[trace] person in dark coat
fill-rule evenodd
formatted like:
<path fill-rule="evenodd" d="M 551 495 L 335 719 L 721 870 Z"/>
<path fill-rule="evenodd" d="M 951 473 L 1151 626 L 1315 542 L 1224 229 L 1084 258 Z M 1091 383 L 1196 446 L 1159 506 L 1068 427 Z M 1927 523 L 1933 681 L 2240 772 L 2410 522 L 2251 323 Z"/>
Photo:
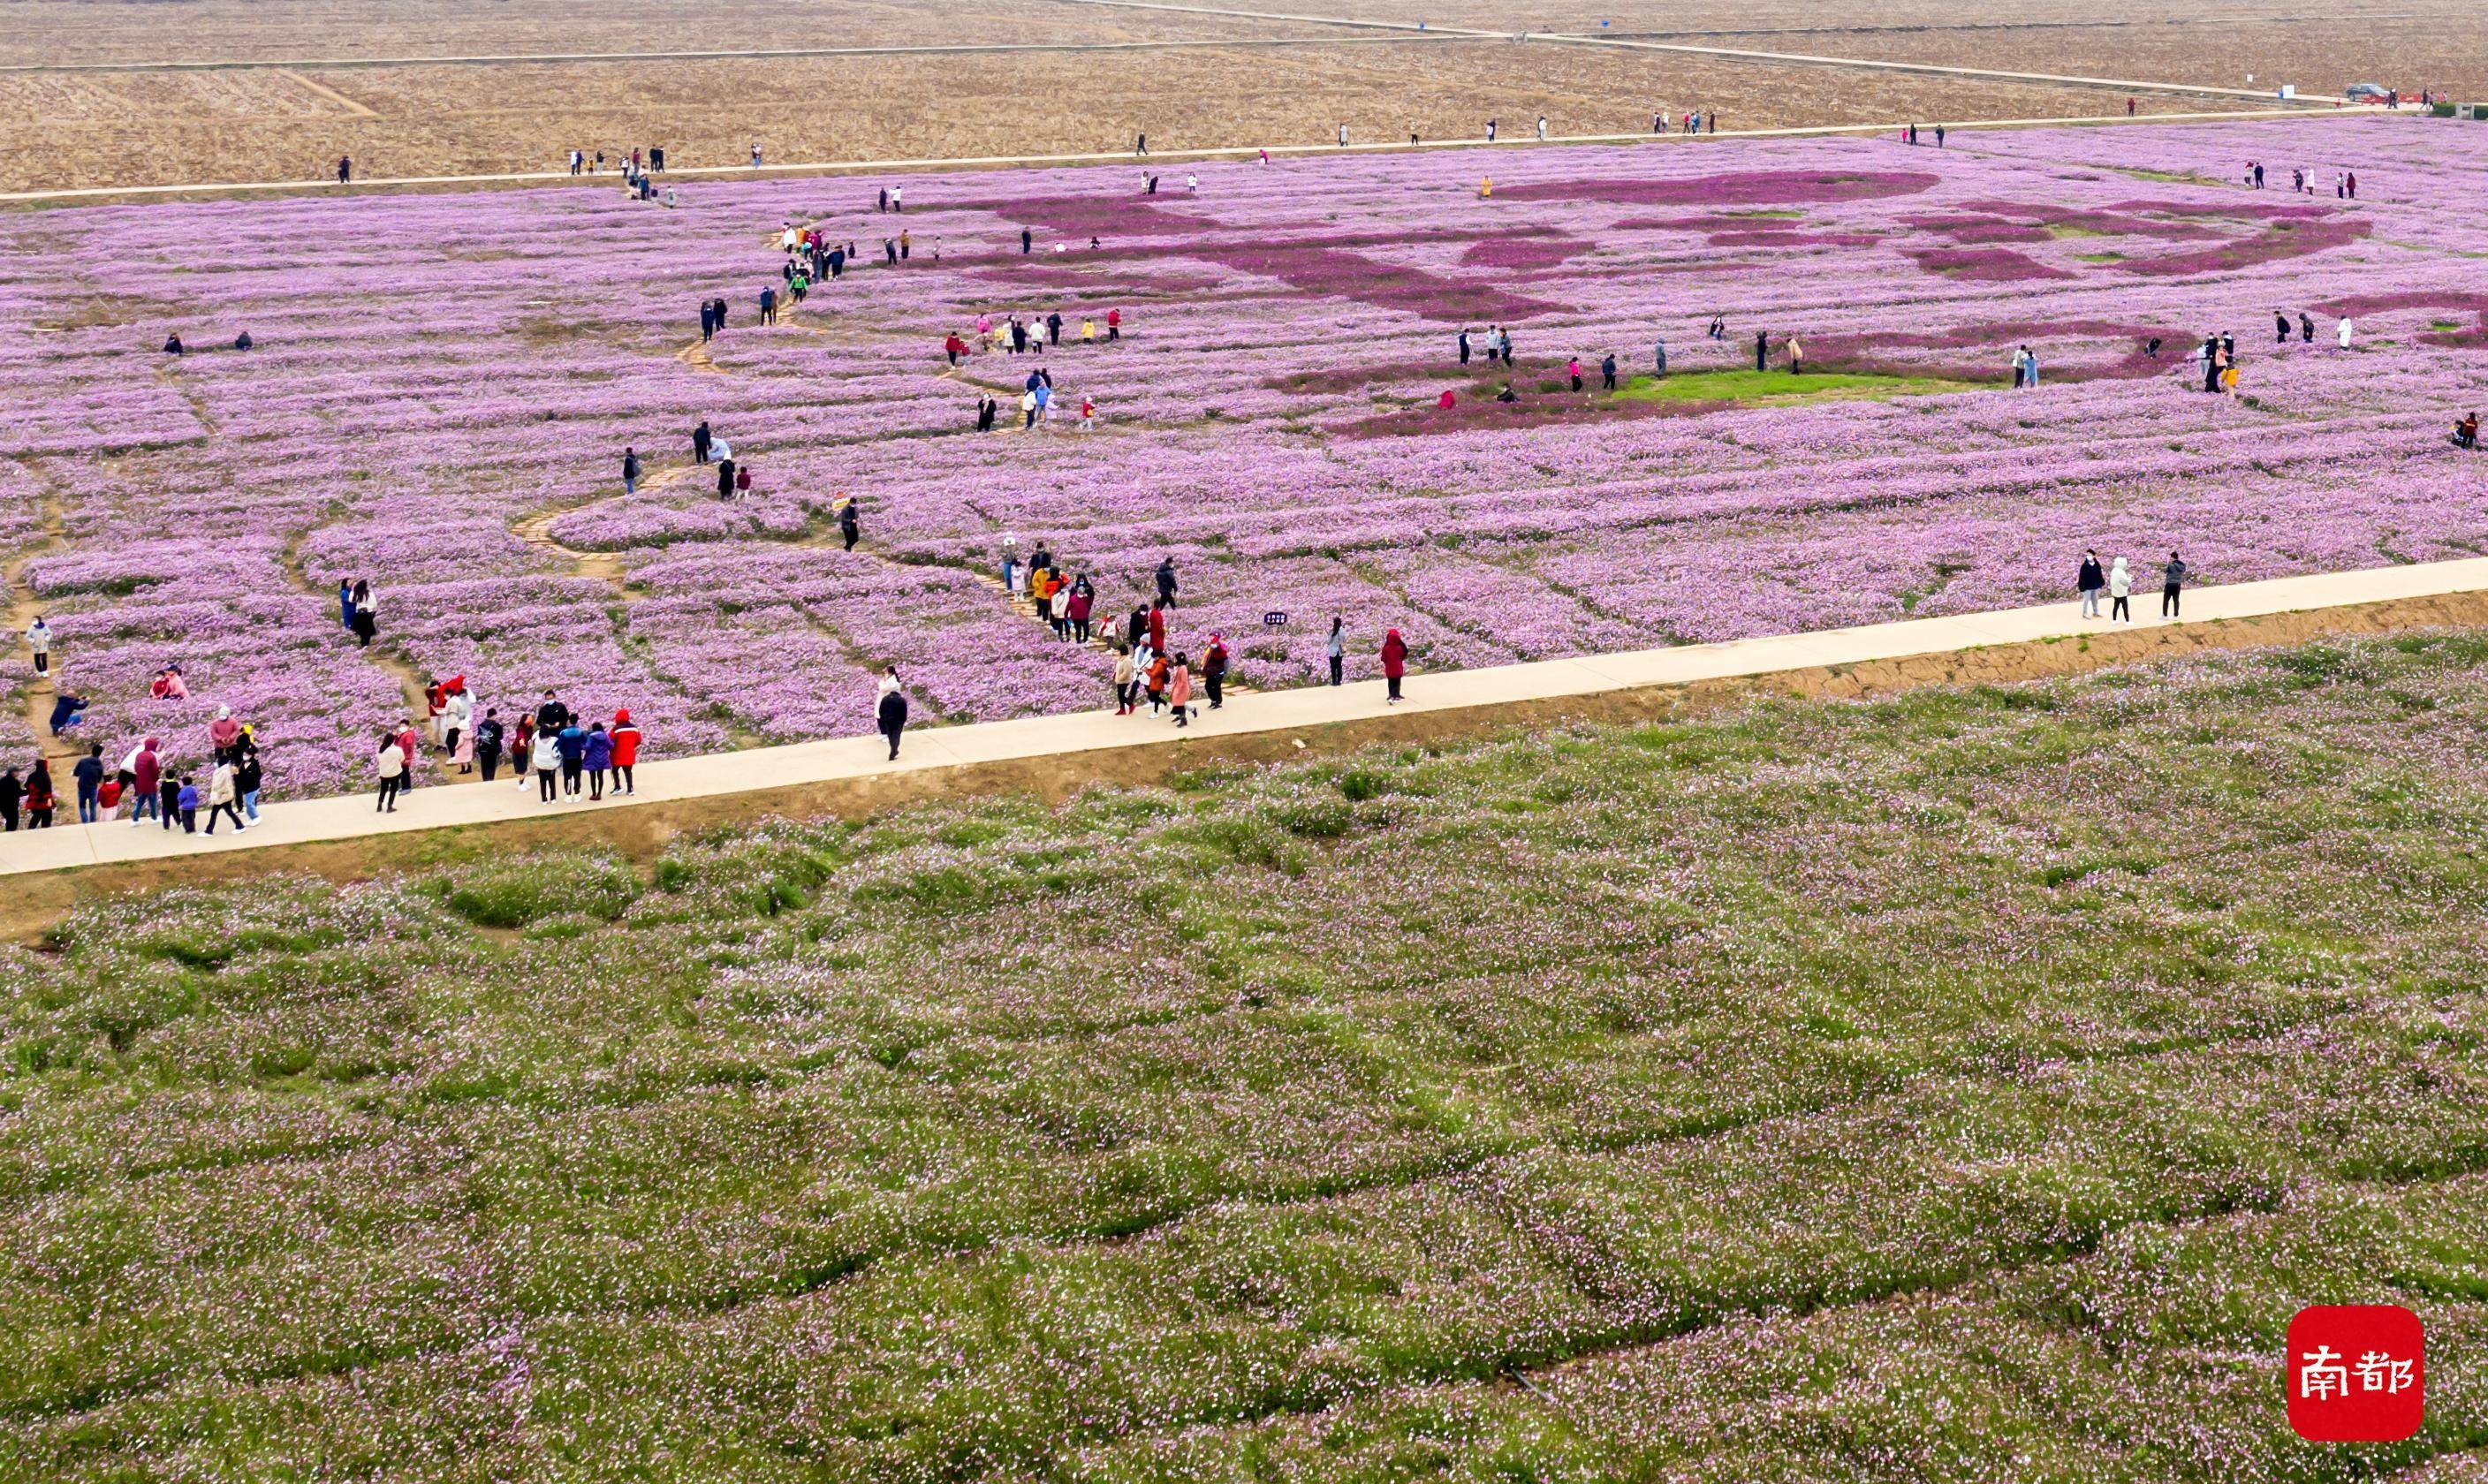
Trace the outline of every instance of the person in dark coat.
<path fill-rule="evenodd" d="M 838 520 L 844 550 L 852 552 L 860 538 L 860 521 L 858 514 L 858 502 L 851 497 L 841 506 Z"/>
<path fill-rule="evenodd" d="M 1229 666 L 1229 654 L 1221 634 L 1213 633 L 1202 659 L 1201 673 L 1211 710 L 1221 709 L 1223 705 L 1223 688 Z"/>
<path fill-rule="evenodd" d="M 738 464 L 730 457 L 718 462 L 718 494 L 721 499 L 733 499 L 736 490 L 735 478 Z"/>
<path fill-rule="evenodd" d="M 704 419 L 693 429 L 691 436 L 695 464 L 706 464 L 714 438 L 707 421 Z"/>
<path fill-rule="evenodd" d="M 2085 550 L 2078 574 L 2078 588 L 2081 601 L 2083 618 L 2099 618 L 2101 595 L 2106 586 L 2106 574 L 2095 549 Z"/>
<path fill-rule="evenodd" d="M 1758 373 L 1767 371 L 1767 332 L 1757 331 L 1755 343 L 1755 368 Z"/>
<path fill-rule="evenodd" d="M 896 666 L 891 665 L 881 686 L 877 705 L 877 721 L 879 730 L 889 743 L 889 760 L 894 761 L 898 755 L 900 741 L 908 717 L 908 702 L 900 686 Z"/>
<path fill-rule="evenodd" d="M 10 833 L 20 828 L 19 814 L 24 789 L 15 770 L 14 766 L 0 770 L 0 826 Z"/>
<path fill-rule="evenodd" d="M 636 486 L 641 474 L 641 462 L 634 448 L 627 446 L 622 462 L 622 476 L 626 493 L 636 492 Z"/>
<path fill-rule="evenodd" d="M 1175 571 L 1172 556 L 1163 558 L 1155 573 L 1155 581 L 1160 602 L 1169 607 L 1174 606 L 1177 584 Z"/>

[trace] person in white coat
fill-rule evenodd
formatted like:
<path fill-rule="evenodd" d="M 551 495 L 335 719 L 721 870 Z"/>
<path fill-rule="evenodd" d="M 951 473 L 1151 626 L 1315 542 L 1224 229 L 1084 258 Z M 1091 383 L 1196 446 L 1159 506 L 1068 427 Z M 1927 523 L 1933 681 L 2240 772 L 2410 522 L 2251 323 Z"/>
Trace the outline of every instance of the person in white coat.
<path fill-rule="evenodd" d="M 2110 620 L 2131 621 L 2130 602 L 2133 580 L 2127 558 L 2119 555 L 2113 561 L 2108 576 L 2108 592 L 2111 599 Z"/>
<path fill-rule="evenodd" d="M 2353 332 L 2353 321 L 2345 316 L 2337 322 L 2337 344 L 2339 349 L 2345 350 L 2351 348 Z"/>

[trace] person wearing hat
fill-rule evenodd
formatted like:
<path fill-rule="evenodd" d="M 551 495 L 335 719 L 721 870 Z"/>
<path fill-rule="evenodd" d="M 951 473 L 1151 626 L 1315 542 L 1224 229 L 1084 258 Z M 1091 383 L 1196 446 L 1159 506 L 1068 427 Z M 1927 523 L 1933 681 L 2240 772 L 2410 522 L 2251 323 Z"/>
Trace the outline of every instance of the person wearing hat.
<path fill-rule="evenodd" d="M 633 721 L 631 712 L 626 708 L 614 712 L 609 737 L 610 748 L 610 766 L 617 794 L 636 794 L 635 768 L 643 733 Z"/>

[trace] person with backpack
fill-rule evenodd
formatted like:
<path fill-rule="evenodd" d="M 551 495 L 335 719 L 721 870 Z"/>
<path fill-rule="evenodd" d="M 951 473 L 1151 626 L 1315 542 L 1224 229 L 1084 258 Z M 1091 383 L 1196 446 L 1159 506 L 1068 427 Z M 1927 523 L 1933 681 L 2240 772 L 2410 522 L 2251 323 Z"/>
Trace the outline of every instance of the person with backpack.
<path fill-rule="evenodd" d="M 500 760 L 505 730 L 495 708 L 487 708 L 483 717 L 475 726 L 473 736 L 474 754 L 481 768 L 482 782 L 490 783 L 495 779 Z"/>

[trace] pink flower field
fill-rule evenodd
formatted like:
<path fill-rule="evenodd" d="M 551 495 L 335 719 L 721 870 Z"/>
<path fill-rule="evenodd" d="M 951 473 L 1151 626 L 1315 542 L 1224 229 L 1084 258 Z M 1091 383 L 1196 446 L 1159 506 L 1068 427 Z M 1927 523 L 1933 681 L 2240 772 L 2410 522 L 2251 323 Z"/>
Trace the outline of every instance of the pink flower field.
<path fill-rule="evenodd" d="M 413 676 L 463 673 L 508 716 L 550 686 L 587 711 L 632 707 L 658 756 L 869 729 L 873 668 L 901 663 L 921 718 L 984 719 L 1101 705 L 1108 660 L 1016 615 L 990 580 L 1008 537 L 1093 576 L 1104 612 L 1129 609 L 1165 555 L 1180 572 L 1179 645 L 1224 630 L 1248 686 L 1312 682 L 1330 615 L 1344 615 L 1361 658 L 1396 624 L 1430 669 L 1861 623 L 2068 598 L 2082 546 L 2151 565 L 2174 546 L 2207 583 L 2473 554 L 2488 535 L 2482 462 L 2445 437 L 2454 418 L 2488 402 L 2488 194 L 2465 123 L 2319 117 L 2269 123 L 1956 133 L 1948 150 L 1852 137 L 1202 164 L 1196 196 L 1173 166 L 1148 197 L 1134 167 L 911 178 L 905 217 L 876 215 L 873 179 L 685 183 L 672 210 L 607 187 L 52 210 L 0 222 L 0 380 L 11 414 L 0 544 L 40 553 L 22 567 L 99 742 L 159 732 L 194 762 L 217 704 L 256 722 L 274 798 L 346 788 Z M 1755 334 L 1802 336 L 1811 371 L 1912 378 L 1858 400 L 1609 399 L 1597 392 L 1601 355 L 1642 377 L 1663 336 L 1675 375 L 1751 368 Z M 756 322 L 789 220 L 857 243 L 861 261 L 772 328 Z M 940 346 L 979 317 L 1064 317 L 1065 345 L 1034 357 L 984 350 L 949 373 Z M 1100 426 L 975 434 L 975 399 L 991 392 L 1014 431 L 1022 378 L 1045 367 L 1063 412 L 1093 397 Z M 678 472 L 703 416 L 756 476 L 749 501 L 721 504 L 706 472 Z M 2192 390 L 2186 356 L 2202 333 L 2227 330 L 2243 353 L 2240 396 Z M 1455 334 L 1512 328 L 1516 403 L 1494 403 L 1499 371 L 1456 364 Z M 367 576 L 381 592 L 381 643 L 363 653 L 337 623 L 338 579 Z M 829 513 L 843 493 L 862 500 L 863 545 L 840 552 Z M 185 666 L 193 699 L 162 707 L 145 683 L 168 659 Z M 697 357 L 697 304 L 720 295 L 733 321 Z M 2275 311 L 2314 319 L 2314 343 L 2275 344 Z M 2042 385 L 2009 389 L 2010 356 L 2029 344 Z M 626 444 L 649 463 L 637 494 L 620 487 Z M 905 227 L 912 256 L 884 266 L 880 243 Z M 22 644 L 0 674 L 26 685 Z"/>

